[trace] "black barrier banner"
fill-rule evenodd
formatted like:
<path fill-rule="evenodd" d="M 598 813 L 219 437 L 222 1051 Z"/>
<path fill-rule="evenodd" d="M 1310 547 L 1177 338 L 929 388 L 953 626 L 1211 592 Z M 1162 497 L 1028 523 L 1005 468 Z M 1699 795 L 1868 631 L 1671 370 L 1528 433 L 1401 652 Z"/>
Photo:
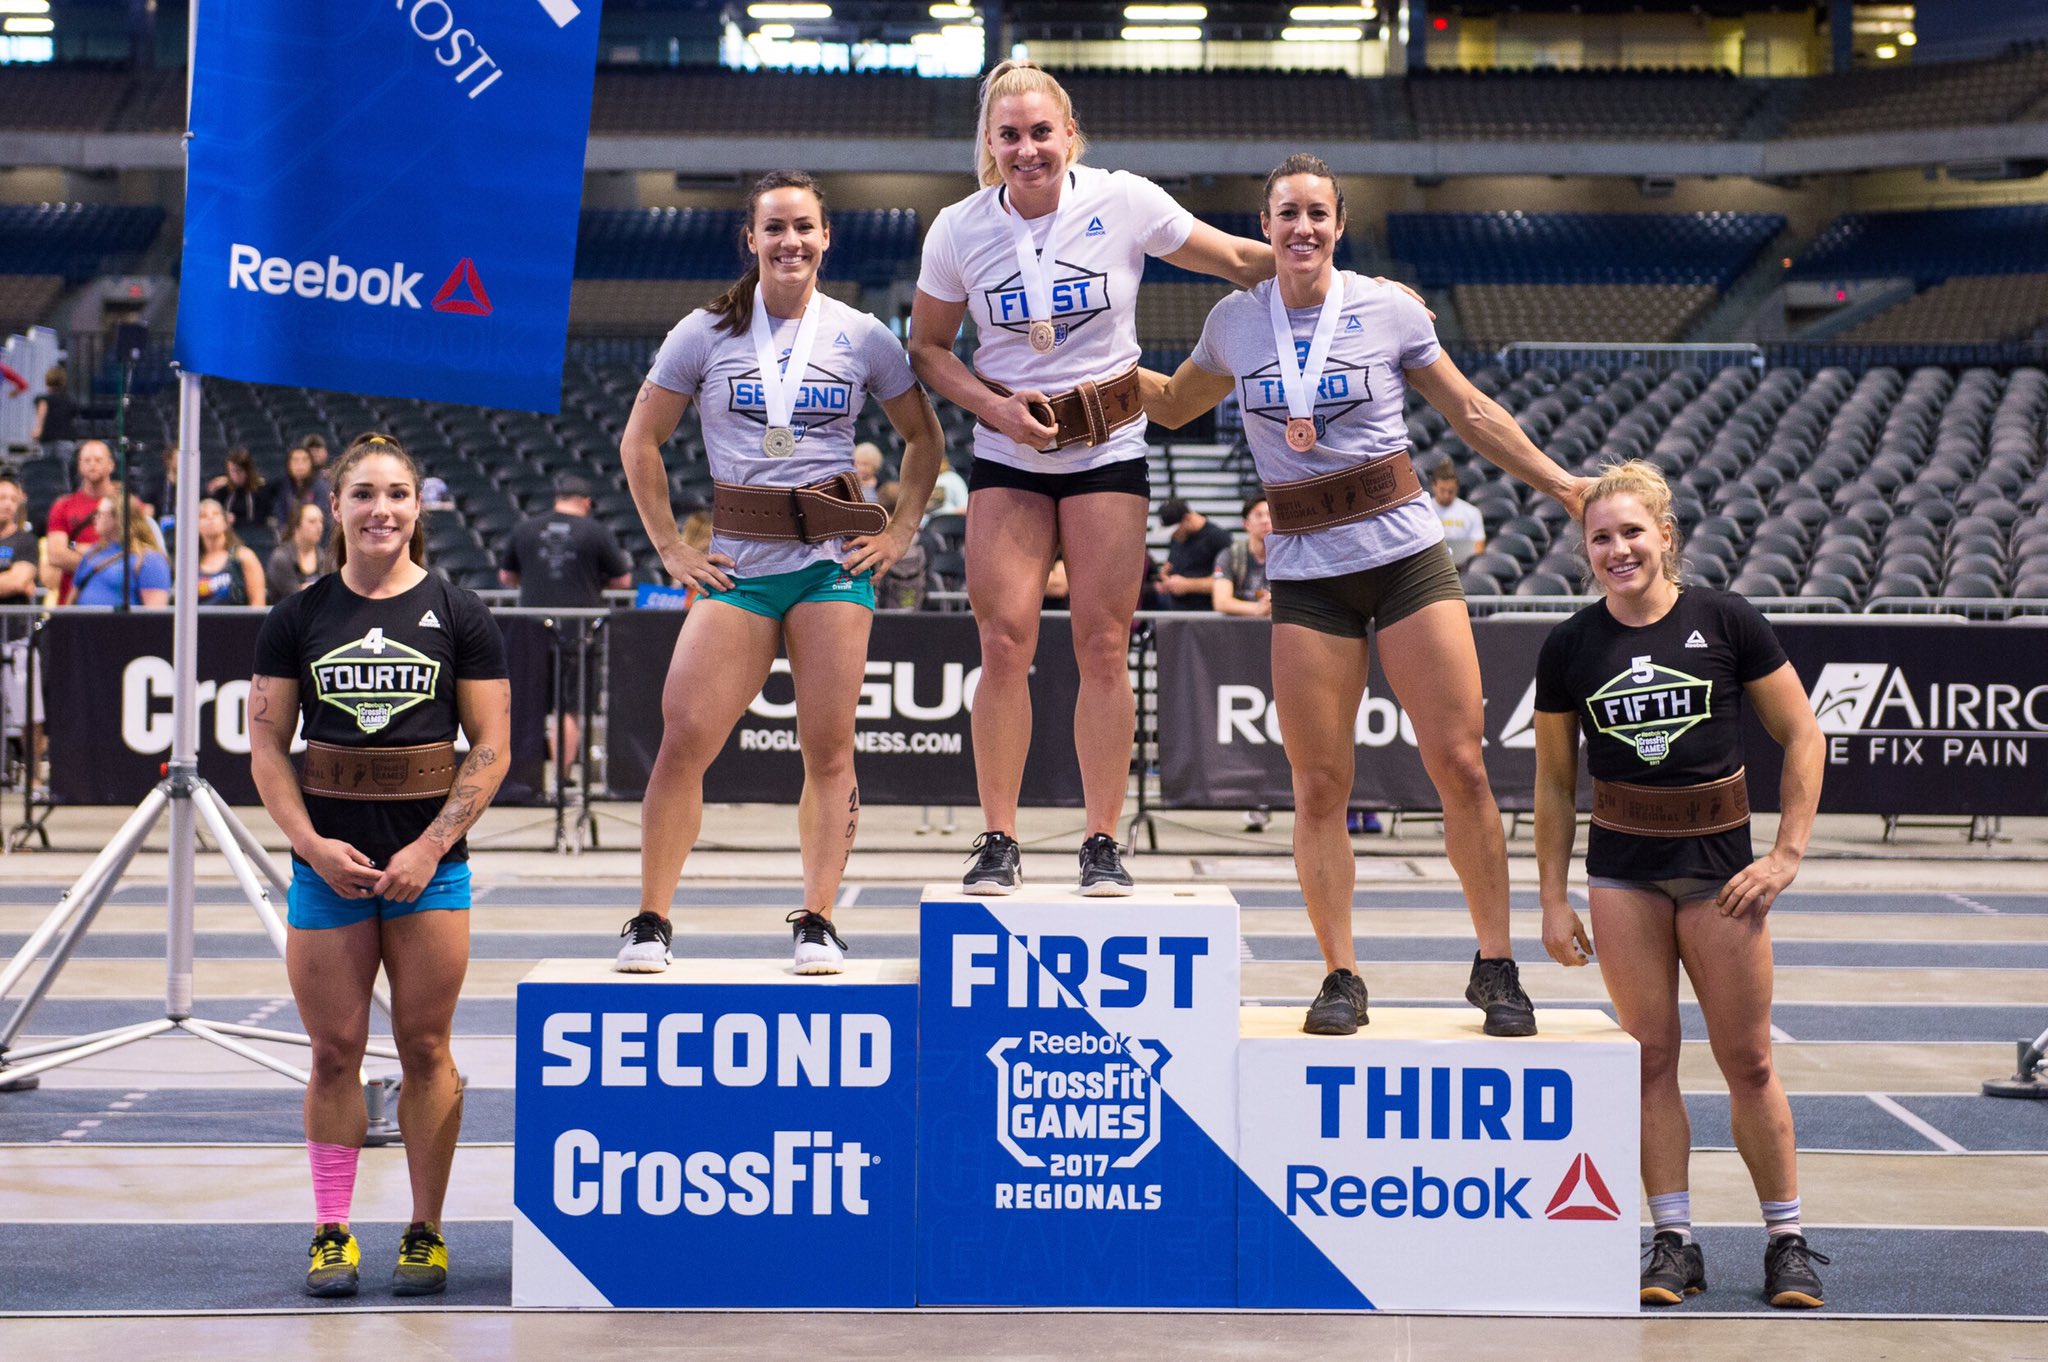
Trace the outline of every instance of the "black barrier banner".
<path fill-rule="evenodd" d="M 1292 789 L 1272 687 L 1271 624 L 1264 620 L 1194 615 L 1162 618 L 1156 624 L 1161 797 L 1167 806 L 1194 808 L 1292 807 Z M 1551 622 L 1516 620 L 1475 626 L 1484 691 L 1486 766 L 1500 808 L 1525 811 L 1532 808 L 1536 745 L 1532 726 L 1535 660 Z M 1413 725 L 1394 697 L 1375 643 L 1366 691 L 1354 729 L 1356 764 L 1353 804 L 1369 808 L 1436 809 L 1441 803 L 1419 757 Z"/>
<path fill-rule="evenodd" d="M 158 780 L 173 743 L 172 617 L 169 612 L 79 613 L 53 612 L 40 635 L 40 679 L 46 702 L 52 797 L 56 803 L 83 805 L 117 805 L 138 803 Z M 264 618 L 258 611 L 204 612 L 198 618 L 196 699 L 199 709 L 199 773 L 233 806 L 260 803 L 249 769 L 248 691 L 256 639 Z M 496 803 L 531 803 L 539 798 L 545 754 L 545 670 L 549 657 L 548 631 L 536 620 L 502 620 L 512 680 L 512 767 Z"/>
<path fill-rule="evenodd" d="M 977 805 L 969 716 L 980 675 L 978 639 L 972 617 L 963 614 L 881 612 L 875 617 L 856 720 L 855 763 L 863 803 Z M 611 642 L 608 785 L 615 797 L 642 798 L 662 735 L 661 697 L 667 664 L 686 616 L 680 611 L 621 611 L 609 619 Z M 767 685 L 749 706 L 705 776 L 707 800 L 796 804 L 802 789 L 802 760 L 796 733 L 794 695 L 786 658 L 778 658 Z M 1020 801 L 1027 806 L 1079 807 L 1083 802 L 1070 722 L 1079 687 L 1069 624 L 1064 616 L 1045 616 L 1030 685 L 1035 720 Z"/>

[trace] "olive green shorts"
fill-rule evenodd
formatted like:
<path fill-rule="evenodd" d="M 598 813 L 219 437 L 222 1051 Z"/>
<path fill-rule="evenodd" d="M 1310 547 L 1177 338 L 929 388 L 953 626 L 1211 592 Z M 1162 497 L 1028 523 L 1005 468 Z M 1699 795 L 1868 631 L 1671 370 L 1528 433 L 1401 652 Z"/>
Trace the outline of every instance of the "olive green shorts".
<path fill-rule="evenodd" d="M 1385 629 L 1431 604 L 1465 600 L 1455 564 L 1440 543 L 1393 562 L 1335 577 L 1301 580 L 1270 580 L 1273 622 L 1295 624 L 1338 637 L 1365 638 L 1370 627 Z"/>

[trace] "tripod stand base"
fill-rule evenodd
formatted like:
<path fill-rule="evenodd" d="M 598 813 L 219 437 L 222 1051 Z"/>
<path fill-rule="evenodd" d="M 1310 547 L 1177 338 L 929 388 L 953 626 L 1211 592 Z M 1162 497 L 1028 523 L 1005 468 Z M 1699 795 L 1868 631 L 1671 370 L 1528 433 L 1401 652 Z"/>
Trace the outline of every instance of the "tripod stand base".
<path fill-rule="evenodd" d="M 17 1078 L 8 1079 L 6 1067 L 0 1065 L 0 1092 L 18 1092 L 31 1091 L 40 1087 L 40 1075 L 32 1074 Z"/>
<path fill-rule="evenodd" d="M 2044 1056 L 2041 1040 L 2017 1042 L 2018 1062 L 2015 1074 L 2009 1078 L 1985 1081 L 1981 1086 L 1984 1096 L 2028 1100 L 2048 1100 L 2048 1077 L 2044 1077 L 2042 1066 Z"/>

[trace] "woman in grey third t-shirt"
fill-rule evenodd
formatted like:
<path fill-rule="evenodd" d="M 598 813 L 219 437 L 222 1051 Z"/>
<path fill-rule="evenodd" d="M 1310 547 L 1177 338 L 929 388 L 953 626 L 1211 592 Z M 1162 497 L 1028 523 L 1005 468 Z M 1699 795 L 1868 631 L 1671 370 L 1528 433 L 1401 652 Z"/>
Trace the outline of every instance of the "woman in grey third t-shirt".
<path fill-rule="evenodd" d="M 1276 279 L 1226 298 L 1211 312 L 1196 351 L 1169 380 L 1148 376 L 1147 416 L 1165 426 L 1179 427 L 1238 388 L 1246 436 L 1273 509 L 1266 564 L 1272 597 L 1274 691 L 1297 804 L 1294 852 L 1306 903 L 1329 972 L 1303 1029 L 1317 1034 L 1350 1034 L 1366 1021 L 1366 988 L 1357 975 L 1352 924 L 1354 867 L 1345 818 L 1356 770 L 1352 732 L 1369 674 L 1368 631 L 1380 635 L 1382 665 L 1413 728 L 1420 755 L 1441 799 L 1447 852 L 1465 890 L 1479 945 L 1466 997 L 1485 1011 L 1488 1035 L 1533 1035 L 1535 1020 L 1512 958 L 1505 842 L 1483 760 L 1483 707 L 1476 649 L 1460 584 L 1409 460 L 1403 410 L 1406 387 L 1413 386 L 1487 459 L 1578 512 L 1588 480 L 1574 478 L 1533 446 L 1503 409 L 1475 389 L 1441 351 L 1425 309 L 1402 290 L 1333 268 L 1334 249 L 1344 229 L 1343 199 L 1326 165 L 1306 154 L 1290 157 L 1268 177 L 1262 221 L 1276 257 Z"/>

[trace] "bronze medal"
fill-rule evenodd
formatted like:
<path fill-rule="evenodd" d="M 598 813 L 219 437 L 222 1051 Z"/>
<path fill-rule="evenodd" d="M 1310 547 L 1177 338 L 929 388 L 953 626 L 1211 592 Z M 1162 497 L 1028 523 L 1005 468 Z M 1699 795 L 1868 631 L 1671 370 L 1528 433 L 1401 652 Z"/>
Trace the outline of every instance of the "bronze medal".
<path fill-rule="evenodd" d="M 1056 341 L 1055 328 L 1050 321 L 1036 320 L 1030 323 L 1028 336 L 1031 347 L 1039 353 L 1046 353 L 1054 348 Z"/>
<path fill-rule="evenodd" d="M 795 451 L 796 441 L 792 430 L 785 426 L 769 426 L 762 437 L 762 448 L 767 457 L 780 459 L 790 457 Z"/>
<path fill-rule="evenodd" d="M 1285 436 L 1289 448 L 1298 453 L 1306 453 L 1313 449 L 1317 442 L 1317 433 L 1314 419 L 1306 417 L 1292 417 L 1287 422 Z"/>

